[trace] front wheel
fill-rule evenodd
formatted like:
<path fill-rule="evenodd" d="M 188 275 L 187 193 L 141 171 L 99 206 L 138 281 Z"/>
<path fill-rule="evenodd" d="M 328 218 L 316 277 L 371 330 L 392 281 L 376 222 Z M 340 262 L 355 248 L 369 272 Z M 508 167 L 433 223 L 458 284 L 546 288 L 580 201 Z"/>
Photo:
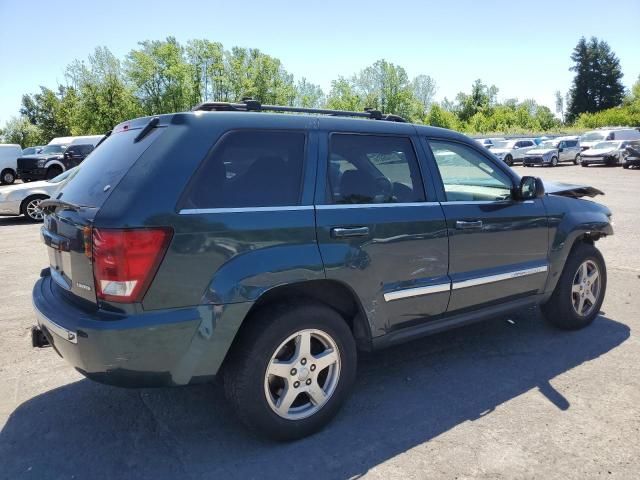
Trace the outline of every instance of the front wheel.
<path fill-rule="evenodd" d="M 550 164 L 551 167 L 556 167 L 558 163 L 558 158 L 556 157 L 552 157 Z"/>
<path fill-rule="evenodd" d="M 297 303 L 263 308 L 248 319 L 233 348 L 224 369 L 224 382 L 226 396 L 243 422 L 258 433 L 280 440 L 292 440 L 309 435 L 323 428 L 337 412 L 347 397 L 355 379 L 357 358 L 355 342 L 346 321 L 334 310 L 321 304 Z"/>
<path fill-rule="evenodd" d="M 606 266 L 603 257 L 596 247 L 587 243 L 579 243 L 571 252 L 565 264 L 563 271 L 552 295 L 546 304 L 542 306 L 543 313 L 548 321 L 559 328 L 571 330 L 583 328 L 592 323 L 598 314 L 605 295 L 607 280 Z"/>
<path fill-rule="evenodd" d="M 48 180 L 52 179 L 63 173 L 63 169 L 59 166 L 57 165 L 53 165 L 55 166 L 52 166 L 47 169 L 45 178 Z"/>
<path fill-rule="evenodd" d="M 574 165 L 577 165 L 581 163 L 581 158 L 580 154 L 577 154 L 574 159 Z"/>
<path fill-rule="evenodd" d="M 43 222 L 44 215 L 39 205 L 44 200 L 49 197 L 41 195 L 37 195 L 28 198 L 24 201 L 21 207 L 22 213 L 30 220 L 34 222 Z"/>
<path fill-rule="evenodd" d="M 506 155 L 504 159 L 505 163 L 509 166 L 512 166 L 513 164 L 513 157 L 510 155 Z"/>
<path fill-rule="evenodd" d="M 625 163 L 624 165 L 623 163 L 623 168 L 625 169 L 629 169 L 629 164 Z"/>

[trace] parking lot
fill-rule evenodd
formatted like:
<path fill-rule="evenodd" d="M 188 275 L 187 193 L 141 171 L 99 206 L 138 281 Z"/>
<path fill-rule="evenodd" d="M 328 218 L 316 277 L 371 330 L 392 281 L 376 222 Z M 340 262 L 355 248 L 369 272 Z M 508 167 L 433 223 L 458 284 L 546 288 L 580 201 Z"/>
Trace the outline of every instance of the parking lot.
<path fill-rule="evenodd" d="M 377 353 L 361 355 L 355 392 L 335 421 L 323 432 L 295 443 L 279 444 L 255 438 L 240 425 L 224 401 L 220 387 L 207 385 L 173 389 L 122 389 L 100 385 L 84 379 L 50 349 L 31 349 L 29 330 L 34 320 L 30 302 L 31 288 L 48 259 L 38 234 L 39 226 L 20 218 L 0 218 L 0 291 L 3 295 L 0 328 L 0 478 L 301 478 L 345 479 L 363 476 L 370 478 L 637 478 L 640 471 L 640 311 L 640 219 L 639 215 L 640 171 L 605 167 L 582 168 L 568 164 L 553 168 L 516 168 L 521 175 L 539 175 L 545 180 L 589 184 L 607 193 L 596 199 L 612 209 L 616 235 L 598 242 L 608 265 L 608 290 L 600 317 L 589 328 L 575 332 L 560 332 L 545 324 L 535 309 L 433 336 Z"/>

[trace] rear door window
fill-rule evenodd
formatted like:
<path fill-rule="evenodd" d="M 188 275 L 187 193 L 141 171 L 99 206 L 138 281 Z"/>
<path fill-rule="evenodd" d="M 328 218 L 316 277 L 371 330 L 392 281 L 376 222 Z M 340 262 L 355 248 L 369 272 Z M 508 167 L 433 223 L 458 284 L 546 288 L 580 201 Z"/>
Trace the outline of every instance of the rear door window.
<path fill-rule="evenodd" d="M 424 201 L 425 197 L 416 157 L 410 139 L 406 137 L 382 136 L 347 134 L 333 134 L 331 138 L 328 181 L 329 202 L 340 204 L 401 203 Z"/>
<path fill-rule="evenodd" d="M 294 206 L 300 203 L 306 136 L 303 132 L 285 131 L 240 131 L 228 132 L 218 143 L 199 168 L 192 179 L 180 204 L 180 208 L 193 209 L 266 207 L 273 206 Z"/>

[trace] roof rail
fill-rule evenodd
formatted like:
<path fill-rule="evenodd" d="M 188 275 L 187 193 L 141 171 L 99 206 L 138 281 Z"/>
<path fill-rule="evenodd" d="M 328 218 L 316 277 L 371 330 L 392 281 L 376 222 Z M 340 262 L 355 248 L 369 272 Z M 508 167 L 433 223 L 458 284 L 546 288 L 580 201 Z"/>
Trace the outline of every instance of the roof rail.
<path fill-rule="evenodd" d="M 378 110 L 370 109 L 360 112 L 312 108 L 272 105 L 263 105 L 258 101 L 249 98 L 237 103 L 223 102 L 204 102 L 193 107 L 191 111 L 232 111 L 255 112 L 263 111 L 320 114 L 332 116 L 355 117 L 398 122 L 407 122 L 404 118 L 400 116 L 391 114 L 384 114 Z"/>

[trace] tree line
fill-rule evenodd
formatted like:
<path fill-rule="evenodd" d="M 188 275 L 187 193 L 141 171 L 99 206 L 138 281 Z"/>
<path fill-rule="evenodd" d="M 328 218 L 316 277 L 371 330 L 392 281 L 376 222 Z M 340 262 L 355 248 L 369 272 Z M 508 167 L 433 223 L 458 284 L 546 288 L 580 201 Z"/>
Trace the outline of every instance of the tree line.
<path fill-rule="evenodd" d="M 99 47 L 85 60 L 75 60 L 65 69 L 65 82 L 53 88 L 42 86 L 38 92 L 23 95 L 19 116 L 12 117 L 0 131 L 3 142 L 27 145 L 43 144 L 58 136 L 104 133 L 120 122 L 131 118 L 188 110 L 202 101 L 237 101 L 248 96 L 263 103 L 359 111 L 370 108 L 403 116 L 411 121 L 473 133 L 504 132 L 543 132 L 569 125 L 588 128 L 604 125 L 640 125 L 640 78 L 629 96 L 625 94 L 619 60 L 603 40 L 581 38 L 571 56 L 575 79 L 566 97 L 556 92 L 556 113 L 530 99 L 497 101 L 498 88 L 476 79 L 468 92 L 460 92 L 452 100 L 434 101 L 438 85 L 430 75 L 422 74 L 411 79 L 403 67 L 381 59 L 350 77 L 341 76 L 332 82 L 328 93 L 304 77 L 297 80 L 285 68 L 280 60 L 257 49 L 236 47 L 226 50 L 221 43 L 198 38 L 181 45 L 173 36 L 165 39 L 141 42 L 121 60 L 105 47 Z"/>

